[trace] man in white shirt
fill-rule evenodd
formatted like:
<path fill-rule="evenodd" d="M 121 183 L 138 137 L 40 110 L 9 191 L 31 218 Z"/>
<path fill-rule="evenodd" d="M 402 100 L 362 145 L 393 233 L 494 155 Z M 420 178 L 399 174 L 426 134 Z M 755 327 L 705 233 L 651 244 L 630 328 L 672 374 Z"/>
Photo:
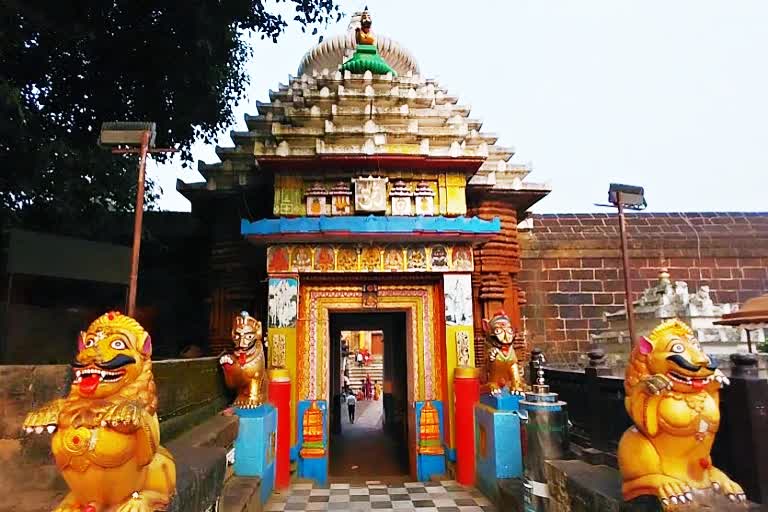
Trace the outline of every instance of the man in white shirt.
<path fill-rule="evenodd" d="M 350 423 L 354 424 L 355 418 L 356 398 L 354 393 L 350 393 L 347 397 L 346 401 L 347 401 L 349 419 Z"/>

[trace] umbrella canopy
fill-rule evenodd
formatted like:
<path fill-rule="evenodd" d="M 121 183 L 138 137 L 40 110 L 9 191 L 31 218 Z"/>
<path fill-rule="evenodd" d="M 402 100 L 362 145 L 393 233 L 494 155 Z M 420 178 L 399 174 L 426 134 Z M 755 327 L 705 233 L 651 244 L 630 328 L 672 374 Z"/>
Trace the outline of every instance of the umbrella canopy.
<path fill-rule="evenodd" d="M 747 300 L 741 309 L 735 312 L 723 315 L 721 320 L 713 322 L 716 325 L 723 325 L 753 329 L 764 328 L 768 327 L 768 293 L 764 295 Z"/>

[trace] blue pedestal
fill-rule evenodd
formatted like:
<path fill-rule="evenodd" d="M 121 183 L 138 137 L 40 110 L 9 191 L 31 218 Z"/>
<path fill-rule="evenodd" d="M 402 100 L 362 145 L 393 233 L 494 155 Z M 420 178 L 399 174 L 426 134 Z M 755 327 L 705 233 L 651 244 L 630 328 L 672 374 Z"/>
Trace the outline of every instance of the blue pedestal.
<path fill-rule="evenodd" d="M 261 491 L 260 496 L 261 502 L 265 503 L 271 494 L 274 487 L 275 473 L 275 462 L 277 411 L 272 405 L 266 404 L 253 409 L 245 409 L 235 408 L 235 412 L 239 418 L 239 424 L 238 435 L 235 441 L 235 455 L 234 472 L 237 476 L 250 477 L 259 477 L 261 481 Z"/>
<path fill-rule="evenodd" d="M 524 398 L 520 395 L 514 395 L 509 392 L 507 388 L 503 388 L 500 394 L 494 395 L 487 393 L 480 396 L 480 403 L 496 410 L 505 411 L 515 411 L 519 410 L 519 403 Z"/>
<path fill-rule="evenodd" d="M 523 473 L 520 430 L 521 432 L 520 420 L 517 413 L 521 397 L 513 395 L 494 397 L 482 395 L 480 404 L 475 405 L 476 430 L 475 434 L 476 460 L 476 483 L 480 490 L 490 498 L 495 499 L 498 493 L 498 480 L 521 477 Z M 488 405 L 490 403 L 499 403 L 504 409 L 500 410 Z"/>
<path fill-rule="evenodd" d="M 298 423 L 296 452 L 298 460 L 298 477 L 305 478 L 313 480 L 321 486 L 326 486 L 328 477 L 328 415 L 327 402 L 323 400 L 316 400 L 318 408 L 322 411 L 323 421 L 323 440 L 324 456 L 320 457 L 316 457 L 306 458 L 301 455 L 301 449 L 304 442 L 303 433 L 303 424 L 305 412 L 312 406 L 312 400 L 303 400 L 298 403 L 297 410 Z"/>
<path fill-rule="evenodd" d="M 420 481 L 429 481 L 433 475 L 444 475 L 446 472 L 446 467 L 445 454 L 436 455 L 426 454 L 421 454 L 417 452 L 416 460 L 417 470 L 417 479 Z M 441 401 L 431 400 L 432 404 L 438 413 L 440 428 L 440 445 L 444 447 L 444 428 L 443 405 Z M 418 446 L 418 434 L 420 430 L 421 411 L 427 402 L 419 401 L 415 403 L 415 409 L 417 444 Z"/>

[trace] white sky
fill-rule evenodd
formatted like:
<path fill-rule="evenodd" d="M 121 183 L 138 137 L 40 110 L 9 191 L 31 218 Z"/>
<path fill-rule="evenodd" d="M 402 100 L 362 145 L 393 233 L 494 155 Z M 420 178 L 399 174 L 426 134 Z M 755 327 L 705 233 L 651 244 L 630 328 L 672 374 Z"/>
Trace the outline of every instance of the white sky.
<path fill-rule="evenodd" d="M 472 106 L 471 117 L 484 120 L 483 129 L 500 135 L 499 144 L 516 147 L 515 161 L 534 165 L 529 181 L 550 182 L 554 191 L 532 209 L 539 213 L 603 211 L 592 204 L 606 202 L 608 183 L 614 181 L 644 186 L 650 211 L 764 211 L 768 149 L 768 1 L 764 0 L 401 0 L 341 0 L 342 9 L 349 14 L 369 4 L 374 31 L 393 37 L 414 54 L 425 76 L 435 78 L 463 103 Z M 269 91 L 295 73 L 302 55 L 318 40 L 293 28 L 276 43 L 256 39 L 248 98 L 238 108 L 236 130 L 245 130 L 242 113 L 256 114 L 255 100 L 267 101 Z M 175 179 L 202 181 L 195 171 L 172 165 L 149 169 L 164 191 L 160 209 L 189 210 L 189 202 L 175 191 Z M 213 146 L 196 144 L 194 156 L 209 163 L 217 161 Z M 332 36 L 346 29 L 349 18 L 320 32 Z M 232 146 L 228 134 L 221 135 L 219 145 Z"/>

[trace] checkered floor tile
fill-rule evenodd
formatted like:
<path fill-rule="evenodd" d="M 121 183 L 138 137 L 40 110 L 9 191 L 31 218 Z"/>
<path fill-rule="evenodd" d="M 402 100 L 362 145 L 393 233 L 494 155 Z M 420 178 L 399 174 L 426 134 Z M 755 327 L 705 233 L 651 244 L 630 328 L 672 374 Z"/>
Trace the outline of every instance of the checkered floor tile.
<path fill-rule="evenodd" d="M 310 483 L 297 483 L 292 485 L 290 489 L 274 493 L 264 508 L 264 512 L 303 511 L 384 511 L 411 512 L 497 512 L 488 499 L 475 489 L 462 486 L 454 481 L 428 482 L 419 482 L 390 485 L 374 481 L 357 484 L 333 483 L 327 488 L 319 488 Z"/>

